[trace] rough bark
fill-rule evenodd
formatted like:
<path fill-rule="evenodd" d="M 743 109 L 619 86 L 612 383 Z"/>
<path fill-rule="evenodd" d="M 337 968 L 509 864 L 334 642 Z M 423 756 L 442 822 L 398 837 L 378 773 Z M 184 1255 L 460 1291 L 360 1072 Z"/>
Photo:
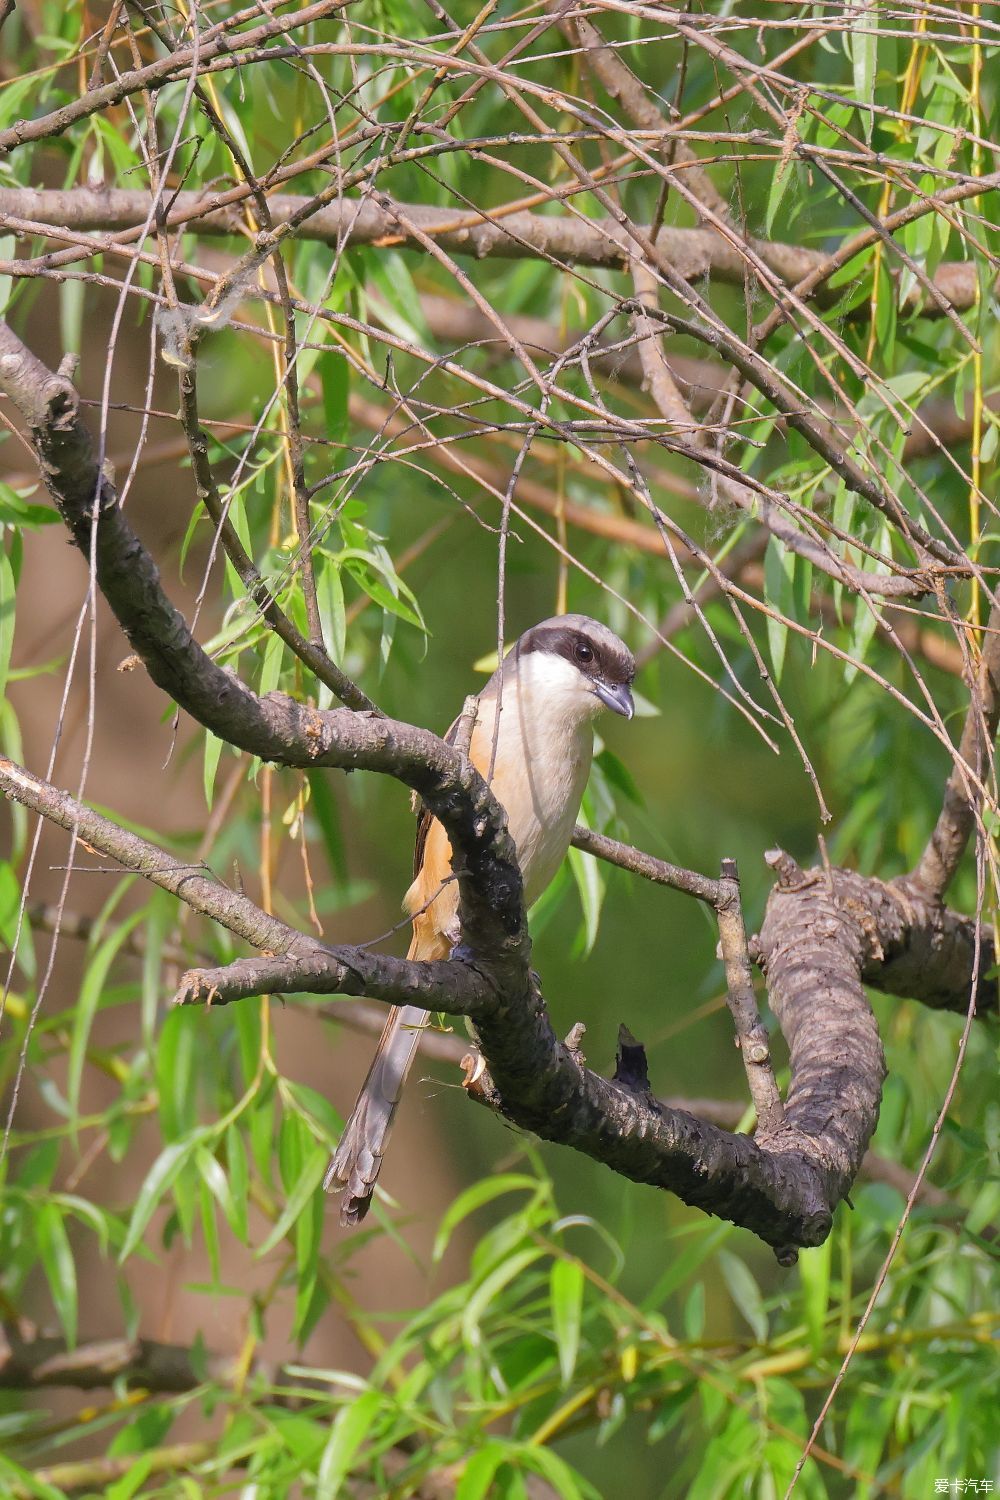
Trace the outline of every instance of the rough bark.
<path fill-rule="evenodd" d="M 525 210 L 494 216 L 415 203 L 387 206 L 370 198 L 333 201 L 309 216 L 297 231 L 298 236 L 333 246 L 388 243 L 424 250 L 419 234 L 432 234 L 437 247 L 452 254 L 509 259 L 539 258 L 583 266 L 628 266 L 636 247 L 624 229 L 610 218 L 540 214 Z M 123 231 L 143 225 L 150 210 L 150 196 L 140 190 L 75 188 L 71 190 L 0 188 L 0 219 L 7 216 L 75 231 Z M 740 247 L 710 228 L 659 227 L 655 237 L 656 248 L 681 278 L 691 282 L 707 275 L 725 284 L 743 286 L 748 262 Z M 243 236 L 245 224 L 240 211 L 250 192 L 242 186 L 211 194 L 187 190 L 173 195 L 163 227 L 185 226 L 203 236 Z M 800 246 L 749 238 L 746 245 L 782 280 L 792 284 L 821 269 L 829 257 Z M 933 282 L 950 306 L 960 310 L 974 306 L 979 292 L 972 263 L 946 263 L 937 268 Z M 300 195 L 273 193 L 267 200 L 276 227 L 302 213 L 311 200 Z M 930 299 L 919 310 L 928 317 L 941 310 Z M 817 301 L 835 301 L 838 294 L 819 291 Z M 85 258 L 85 247 L 74 258 Z"/>
<path fill-rule="evenodd" d="M 884 1066 L 877 1028 L 863 991 L 866 982 L 949 1009 L 966 1009 L 977 939 L 974 924 L 946 910 L 911 880 L 890 886 L 842 871 L 802 873 L 786 856 L 773 857 L 779 876 L 757 947 L 774 1010 L 790 1046 L 792 1079 L 783 1120 L 758 1141 L 725 1130 L 653 1098 L 641 1046 L 628 1045 L 610 1081 L 587 1068 L 579 1048 L 556 1038 L 529 957 L 520 876 L 502 811 L 464 755 L 416 726 L 345 709 L 321 712 L 275 693 L 262 698 L 207 657 L 163 591 L 155 565 L 119 508 L 112 485 L 99 473 L 71 384 L 35 359 L 5 325 L 0 325 L 0 381 L 28 423 L 46 484 L 84 558 L 93 557 L 98 585 L 151 676 L 186 711 L 228 742 L 277 764 L 377 771 L 411 786 L 449 831 L 461 893 L 462 945 L 448 963 L 422 965 L 317 943 L 261 912 L 248 899 L 130 834 L 9 762 L 0 767 L 0 786 L 19 798 L 265 950 L 261 956 L 184 975 L 180 1003 L 220 1003 L 270 991 L 362 994 L 394 1002 L 419 994 L 428 1007 L 470 1018 L 486 1063 L 491 1101 L 518 1126 L 580 1150 L 632 1180 L 676 1192 L 685 1201 L 753 1230 L 789 1264 L 797 1247 L 820 1243 L 859 1169 L 877 1118 Z M 731 909 L 731 880 L 711 881 L 579 832 L 576 843 L 618 864 Z M 981 936 L 981 974 L 993 965 L 992 945 Z M 984 1014 L 994 981 L 983 981 L 979 1000 Z"/>

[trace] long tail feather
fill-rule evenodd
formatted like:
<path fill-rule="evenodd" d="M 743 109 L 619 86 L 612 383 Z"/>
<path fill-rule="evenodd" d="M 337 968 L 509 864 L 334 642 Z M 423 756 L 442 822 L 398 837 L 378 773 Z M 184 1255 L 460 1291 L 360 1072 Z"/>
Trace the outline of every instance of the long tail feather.
<path fill-rule="evenodd" d="M 392 1007 L 369 1072 L 324 1179 L 325 1190 L 345 1192 L 340 1212 L 341 1224 L 356 1225 L 367 1213 L 404 1083 L 419 1045 L 421 1031 L 426 1026 L 430 1013 L 414 1006 Z"/>

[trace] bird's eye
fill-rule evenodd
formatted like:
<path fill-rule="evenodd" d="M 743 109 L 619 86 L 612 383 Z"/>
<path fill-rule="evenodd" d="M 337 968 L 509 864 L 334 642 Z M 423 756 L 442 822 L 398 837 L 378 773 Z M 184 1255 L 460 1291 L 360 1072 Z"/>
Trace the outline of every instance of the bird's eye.
<path fill-rule="evenodd" d="M 594 652 L 591 646 L 583 640 L 576 643 L 575 652 L 576 659 L 581 662 L 589 662 L 593 660 L 594 656 Z"/>

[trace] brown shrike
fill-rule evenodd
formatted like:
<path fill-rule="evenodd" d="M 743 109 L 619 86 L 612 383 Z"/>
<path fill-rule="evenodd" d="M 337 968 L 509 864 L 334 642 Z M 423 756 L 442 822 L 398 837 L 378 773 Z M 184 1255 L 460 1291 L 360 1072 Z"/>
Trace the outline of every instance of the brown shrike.
<path fill-rule="evenodd" d="M 635 711 L 630 687 L 636 670 L 632 653 L 610 629 L 586 616 L 571 614 L 543 621 L 521 636 L 478 697 L 478 711 L 470 746 L 470 758 L 504 809 L 523 878 L 525 906 L 530 906 L 550 883 L 567 853 L 589 775 L 593 746 L 592 720 L 606 707 L 630 719 Z M 327 1190 L 346 1190 L 340 1216 L 344 1224 L 356 1224 L 367 1212 L 402 1089 L 431 1013 L 410 1005 L 391 1009 L 370 1070 L 324 1180 Z M 415 878 L 403 901 L 414 922 L 408 957 L 421 962 L 447 958 L 459 940 L 457 881 L 451 880 L 451 848 L 442 825 L 425 811 L 419 823 L 415 855 Z M 499 732 L 494 735 L 499 702 Z"/>

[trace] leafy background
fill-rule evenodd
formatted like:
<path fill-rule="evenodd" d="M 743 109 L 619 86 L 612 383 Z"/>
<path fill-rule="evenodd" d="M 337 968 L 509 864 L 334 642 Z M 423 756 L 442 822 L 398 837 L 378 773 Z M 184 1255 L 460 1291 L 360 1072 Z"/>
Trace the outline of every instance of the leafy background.
<path fill-rule="evenodd" d="M 189 1346 L 196 1384 L 175 1396 L 116 1387 L 94 1393 L 0 1391 L 1 1476 L 10 1493 L 141 1495 L 415 1493 L 609 1495 L 781 1495 L 890 1244 L 904 1201 L 898 1188 L 861 1180 L 827 1244 L 783 1272 L 752 1238 L 566 1152 L 538 1148 L 467 1102 L 451 1069 L 422 1064 L 401 1112 L 379 1202 L 362 1232 L 344 1235 L 317 1187 L 372 1043 L 336 1022 L 336 1005 L 302 997 L 172 1014 L 165 1003 L 180 967 L 202 954 L 232 955 L 227 939 L 130 879 L 97 870 L 72 876 L 68 908 L 95 921 L 86 939 L 62 935 L 41 1012 L 28 1028 L 52 940 L 36 904 L 58 897 L 66 840 L 43 834 L 0 1045 L 5 1086 L 28 1061 L 3 1161 L 0 1310 L 78 1341 L 136 1333 Z M 309 482 L 334 477 L 313 503 L 319 595 L 332 652 L 389 713 L 443 730 L 496 645 L 498 504 L 470 479 L 443 469 L 436 455 L 386 456 L 349 487 L 342 476 L 373 441 L 363 402 L 386 414 L 393 387 L 445 408 L 437 433 L 459 430 L 460 381 L 376 340 L 379 327 L 436 354 L 454 346 L 429 327 L 420 298 L 457 292 L 446 268 L 411 250 L 347 248 L 330 287 L 328 248 L 301 241 L 287 250 L 290 279 L 305 298 L 372 325 L 366 334 L 317 321 L 299 363 Z M 918 1205 L 799 1491 L 804 1496 L 933 1494 L 936 1477 L 996 1477 L 996 1286 L 989 1229 L 1000 1215 L 995 1045 L 975 1035 L 930 1174 L 949 1203 Z M 285 917 L 352 941 L 386 932 L 408 881 L 412 820 L 401 790 L 370 778 L 289 774 L 252 764 L 182 722 L 138 673 L 117 673 L 123 639 L 99 610 L 88 799 L 186 857 L 203 859 Z M 586 809 L 592 821 L 672 860 L 714 873 L 722 855 L 739 858 L 749 922 L 762 913 L 769 846 L 812 861 L 821 824 L 809 779 L 786 737 L 778 755 L 717 690 L 724 673 L 697 624 L 675 639 L 708 680 L 665 651 L 652 654 L 637 683 L 649 710 L 633 724 L 608 723 Z M 646 1042 L 657 1093 L 743 1099 L 711 926 L 676 896 L 575 858 L 534 916 L 535 958 L 559 1030 L 585 1019 L 590 1062 L 610 1069 L 620 1021 Z M 855 259 L 829 326 L 879 377 L 868 385 L 826 352 L 838 382 L 900 464 L 891 482 L 917 517 L 927 490 L 948 524 L 989 564 L 995 522 L 969 505 L 969 470 L 986 489 L 995 473 L 996 322 L 989 295 L 965 317 L 984 349 L 978 357 L 948 320 L 898 316 L 882 253 Z M 912 866 L 934 821 L 948 759 L 883 686 L 773 620 L 752 623 L 830 804 L 829 857 L 887 877 Z M 977 54 L 951 12 L 932 24 L 906 6 L 872 28 L 834 29 L 786 71 L 843 99 L 801 117 L 802 138 L 827 147 L 854 141 L 910 164 L 891 201 L 933 187 L 935 170 L 985 171 L 983 147 L 946 131 L 996 136 L 995 37 Z M 30 456 L 8 435 L 0 503 L 0 671 L 12 662 L 0 724 L 6 754 L 45 768 L 86 579 L 30 478 Z M 276 377 L 266 311 L 249 301 L 204 346 L 198 377 L 213 461 L 248 549 L 301 625 L 280 405 L 266 411 Z M 639 618 L 550 545 L 560 520 L 541 515 L 543 536 L 515 517 L 506 584 L 507 637 L 563 605 L 602 617 L 641 648 L 679 591 L 662 558 L 569 528 L 571 557 L 634 606 Z M 743 97 L 701 128 L 770 132 L 773 147 L 719 146 L 715 179 L 754 233 L 830 249 L 859 223 L 832 186 L 777 150 L 773 123 Z M 962 1021 L 875 997 L 890 1068 L 875 1149 L 915 1168 L 950 1075 Z M 171 415 L 153 416 L 129 505 L 179 604 L 192 611 L 212 540 Z M 75 97 L 107 8 L 29 2 L 6 23 L 0 125 Z M 10 317 L 44 359 L 79 352 L 81 390 L 99 400 L 115 307 L 114 289 L 73 279 L 5 281 Z M 771 541 L 760 589 L 785 617 L 824 635 L 912 698 L 912 681 L 865 605 L 845 602 Z M 901 555 L 895 535 L 851 500 L 816 455 L 762 403 L 738 460 L 886 555 Z M 262 167 L 318 119 L 318 95 L 304 72 L 272 63 L 211 83 L 224 121 Z M 2 162 L 2 186 L 145 181 L 134 123 L 118 109 Z M 619 271 L 560 276 L 538 261 L 487 260 L 474 266 L 476 287 L 496 308 L 584 331 L 629 284 Z M 316 694 L 300 667 L 251 617 L 231 565 L 214 567 L 199 631 L 257 687 Z M 381 178 L 399 201 L 502 203 L 522 188 L 461 149 Z M 115 349 L 108 450 L 121 474 L 139 440 L 152 315 L 134 297 Z M 942 259 L 973 258 L 987 287 L 998 245 L 995 193 L 977 202 L 974 226 L 932 213 L 904 228 L 900 242 L 930 273 Z M 555 496 L 626 521 L 635 513 L 577 449 L 537 440 L 525 473 Z M 975 442 L 904 464 L 892 397 L 979 411 Z M 405 120 L 426 80 L 369 59 L 316 58 L 325 82 Z M 670 481 L 694 472 L 662 451 L 651 460 L 653 495 L 705 547 L 724 556 L 747 526 L 724 506 L 677 498 Z M 606 14 L 601 23 L 668 100 L 677 78 L 678 46 L 644 18 Z M 342 25 L 371 42 L 433 35 L 429 9 L 361 0 Z M 775 56 L 801 21 L 796 8 L 735 6 L 731 46 Z M 0 866 L 0 936 L 13 944 L 32 828 L 11 808 L 9 856 Z M 74 785 L 88 734 L 87 672 L 76 670 L 54 779 Z M 217 130 L 193 112 L 185 165 L 204 183 L 233 169 Z M 518 113 L 491 87 L 461 114 L 464 139 L 524 129 Z M 707 606 L 735 679 L 762 699 L 755 662 L 725 606 Z M 769 354 L 818 403 L 828 394 L 808 350 L 779 331 Z M 464 349 L 462 366 L 514 391 L 523 375 L 496 345 Z M 546 39 L 533 46 L 535 76 L 581 91 L 579 67 Z M 967 698 L 955 672 L 920 663 L 950 728 Z M 719 82 L 707 57 L 689 54 L 684 107 L 711 99 Z M 472 433 L 463 447 L 508 476 L 517 442 Z M 650 416 L 648 397 L 612 375 L 601 388 L 618 413 Z M 184 239 L 185 256 L 218 269 L 243 243 Z M 870 210 L 887 208 L 885 181 L 863 164 L 847 176 Z M 639 176 L 620 189 L 636 219 L 651 215 L 658 182 Z M 498 156 L 550 181 L 553 155 L 539 144 Z M 735 329 L 746 325 L 742 288 L 712 288 L 713 304 Z M 174 413 L 174 373 L 157 359 L 150 407 Z M 177 121 L 183 89 L 173 84 L 157 96 L 163 139 Z M 972 910 L 975 882 L 966 870 L 953 898 Z M 460 96 L 461 76 L 440 83 L 441 106 Z M 496 401 L 474 409 L 483 420 L 511 418 Z M 905 107 L 924 122 L 905 128 L 887 112 Z M 294 190 L 318 191 L 326 178 L 304 172 Z M 693 222 L 672 198 L 668 222 Z"/>

